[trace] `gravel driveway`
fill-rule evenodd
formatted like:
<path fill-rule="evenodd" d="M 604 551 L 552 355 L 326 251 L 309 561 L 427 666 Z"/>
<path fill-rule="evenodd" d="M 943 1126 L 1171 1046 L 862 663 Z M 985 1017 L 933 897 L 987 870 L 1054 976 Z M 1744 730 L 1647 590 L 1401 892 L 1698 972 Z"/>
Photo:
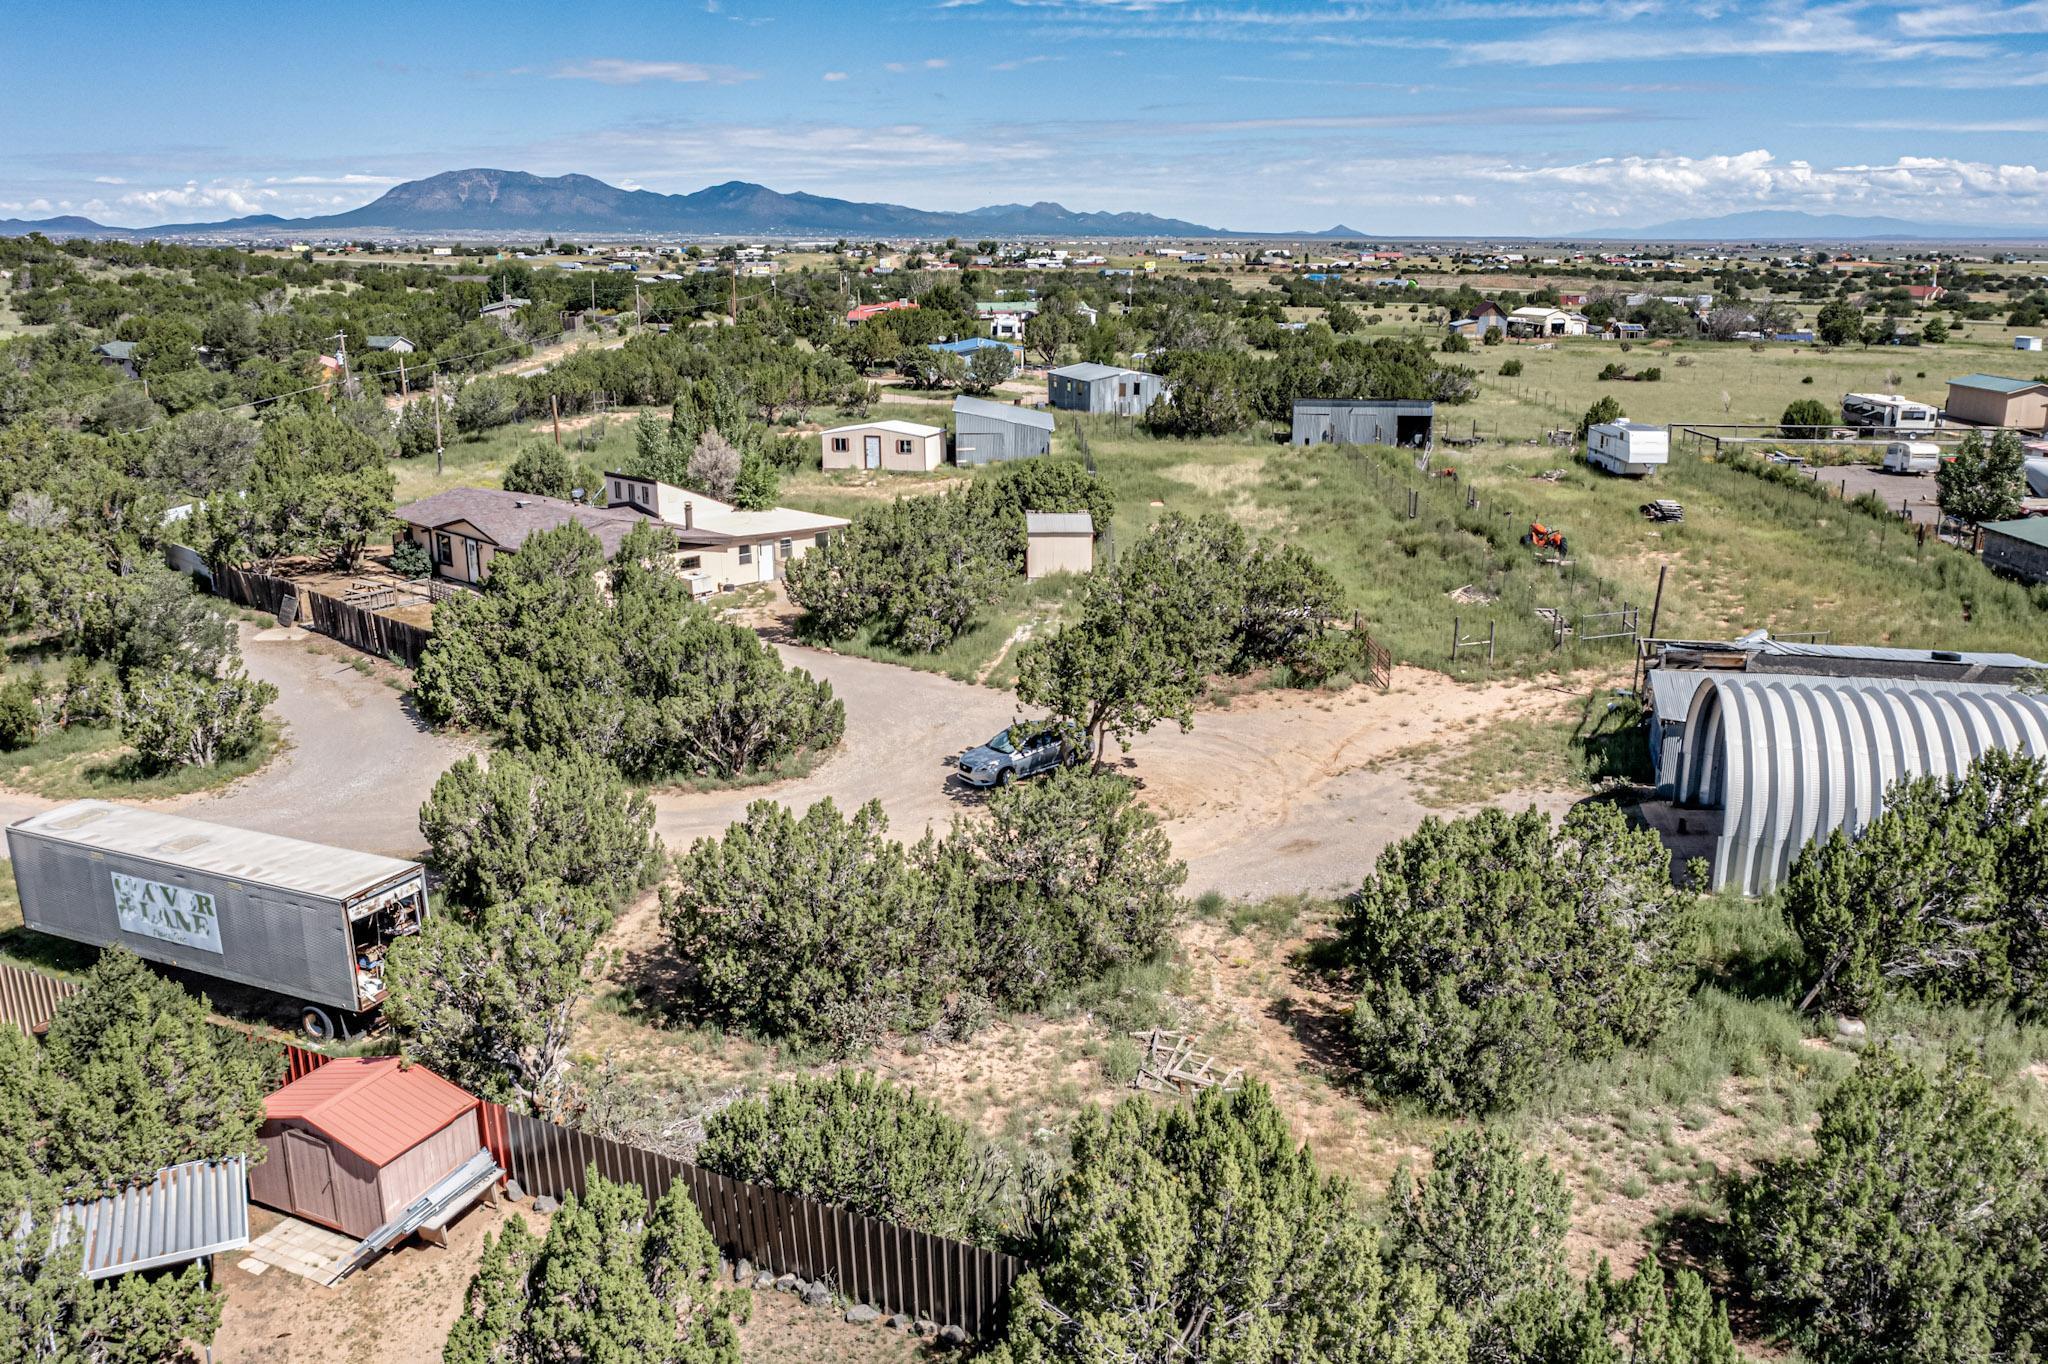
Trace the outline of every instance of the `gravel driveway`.
<path fill-rule="evenodd" d="M 1545 698 L 1532 686 L 1471 687 L 1425 671 L 1402 669 L 1391 693 L 1258 693 L 1198 714 L 1192 734 L 1167 724 L 1138 739 L 1130 755 L 1113 755 L 1121 769 L 1138 781 L 1191 870 L 1187 889 L 1254 898 L 1282 892 L 1331 893 L 1355 886 L 1382 846 L 1412 830 L 1424 814 L 1407 773 L 1380 760 Z M 273 713 L 284 725 L 287 749 L 266 768 L 225 791 L 168 803 L 192 816 L 360 849 L 409 856 L 422 850 L 416 815 L 438 775 L 471 749 L 428 730 L 391 686 L 356 669 L 352 652 L 298 632 L 245 628 L 241 637 L 249 671 L 281 688 Z M 848 711 L 845 744 L 803 778 L 767 786 L 655 796 L 658 832 L 673 849 L 721 831 L 758 798 L 801 809 L 828 795 L 845 811 L 880 798 L 895 836 L 908 842 L 978 808 L 982 795 L 948 779 L 954 757 L 1007 726 L 1018 715 L 1012 694 L 857 657 L 784 646 L 783 658 L 830 682 Z M 12 821 L 56 802 L 0 791 L 0 819 Z M 1533 803 L 1558 810 L 1568 797 L 1538 794 Z"/>

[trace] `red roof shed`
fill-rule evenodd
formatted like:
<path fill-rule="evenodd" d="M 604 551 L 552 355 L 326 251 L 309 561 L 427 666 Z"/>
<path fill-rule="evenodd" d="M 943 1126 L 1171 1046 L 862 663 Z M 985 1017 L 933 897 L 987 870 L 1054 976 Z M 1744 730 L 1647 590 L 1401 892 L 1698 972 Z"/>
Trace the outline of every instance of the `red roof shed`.
<path fill-rule="evenodd" d="M 398 1058 L 348 1058 L 332 1061 L 268 1096 L 261 1135 L 267 1157 L 250 1171 L 252 1200 L 359 1237 L 366 1237 L 483 1148 L 479 1100 L 423 1067 L 404 1065 Z"/>

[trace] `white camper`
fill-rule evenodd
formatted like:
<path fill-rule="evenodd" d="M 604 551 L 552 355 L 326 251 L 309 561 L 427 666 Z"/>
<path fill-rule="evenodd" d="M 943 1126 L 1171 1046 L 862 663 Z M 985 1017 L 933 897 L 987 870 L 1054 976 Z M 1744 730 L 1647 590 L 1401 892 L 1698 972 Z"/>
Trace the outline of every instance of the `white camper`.
<path fill-rule="evenodd" d="M 1643 477 L 1668 463 L 1669 436 L 1667 427 L 1635 424 L 1624 417 L 1613 422 L 1593 425 L 1588 430 L 1585 456 L 1589 464 L 1612 474 L 1628 477 Z"/>
<path fill-rule="evenodd" d="M 1941 447 L 1933 442 L 1898 441 L 1890 443 L 1886 448 L 1882 466 L 1884 472 L 1900 474 L 1924 474 L 1936 471 L 1940 463 Z"/>
<path fill-rule="evenodd" d="M 1841 409 L 1844 424 L 1854 427 L 1894 431 L 1923 431 L 1936 429 L 1940 415 L 1934 405 L 1892 394 L 1868 394 L 1850 393 L 1843 396 Z"/>

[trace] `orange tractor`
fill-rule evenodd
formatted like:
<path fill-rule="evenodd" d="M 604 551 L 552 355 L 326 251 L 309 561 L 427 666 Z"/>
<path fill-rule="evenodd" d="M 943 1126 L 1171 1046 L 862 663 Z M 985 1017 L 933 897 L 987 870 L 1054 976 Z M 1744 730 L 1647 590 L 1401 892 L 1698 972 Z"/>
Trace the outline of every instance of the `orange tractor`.
<path fill-rule="evenodd" d="M 1534 549 L 1552 551 L 1561 558 L 1568 555 L 1567 537 L 1560 529 L 1546 527 L 1541 522 L 1532 522 L 1527 533 L 1521 539 L 1521 543 Z"/>

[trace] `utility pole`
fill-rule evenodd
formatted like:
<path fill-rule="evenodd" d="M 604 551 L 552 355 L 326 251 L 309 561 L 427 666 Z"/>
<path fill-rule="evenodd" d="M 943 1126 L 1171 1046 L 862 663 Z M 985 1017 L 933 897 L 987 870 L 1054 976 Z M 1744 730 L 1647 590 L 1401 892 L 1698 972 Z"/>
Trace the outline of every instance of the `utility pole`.
<path fill-rule="evenodd" d="M 442 403 L 439 397 L 439 372 L 435 371 L 432 376 L 432 385 L 430 396 L 434 414 L 436 446 L 436 473 L 439 478 L 444 472 L 444 453 L 442 433 Z"/>
<path fill-rule="evenodd" d="M 730 320 L 736 324 L 737 310 L 737 280 L 738 264 L 736 260 L 731 269 L 731 283 Z"/>
<path fill-rule="evenodd" d="M 352 385 L 346 348 L 345 333 L 337 333 L 333 338 L 337 341 L 336 356 L 343 371 L 342 392 L 344 396 L 350 396 Z"/>
<path fill-rule="evenodd" d="M 550 400 L 553 425 L 553 432 L 554 442 L 558 449 L 561 447 L 561 439 L 559 419 L 559 396 L 551 394 Z"/>
<path fill-rule="evenodd" d="M 401 374 L 401 397 L 402 401 L 409 398 L 409 387 L 405 363 L 402 352 L 399 363 Z"/>

